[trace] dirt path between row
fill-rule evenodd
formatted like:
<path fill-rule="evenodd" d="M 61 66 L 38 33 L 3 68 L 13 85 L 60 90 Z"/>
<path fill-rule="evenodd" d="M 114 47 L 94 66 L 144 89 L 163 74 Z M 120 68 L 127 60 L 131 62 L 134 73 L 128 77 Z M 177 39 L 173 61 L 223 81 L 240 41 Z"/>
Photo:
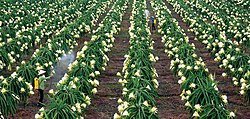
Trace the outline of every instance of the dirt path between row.
<path fill-rule="evenodd" d="M 153 50 L 154 55 L 159 57 L 159 59 L 154 65 L 159 76 L 158 78 L 159 86 L 158 93 L 159 97 L 157 100 L 157 105 L 158 111 L 160 118 L 165 119 L 187 119 L 189 115 L 188 114 L 184 106 L 185 102 L 181 100 L 180 95 L 181 92 L 180 87 L 178 83 L 178 78 L 174 76 L 173 72 L 170 70 L 170 66 L 171 60 L 164 51 L 165 50 L 165 46 L 164 45 L 161 41 L 161 35 L 157 33 L 157 28 L 156 31 L 151 31 L 152 34 L 151 37 L 155 43 L 154 44 L 154 52 Z M 152 8 L 149 0 L 147 1 L 148 5 L 148 8 L 150 12 L 150 14 L 154 16 L 153 8 Z M 151 20 L 149 25 L 151 26 Z"/>
<path fill-rule="evenodd" d="M 115 39 L 114 46 L 108 54 L 109 60 L 108 64 L 105 71 L 101 72 L 101 75 L 99 79 L 100 83 L 97 94 L 95 95 L 94 96 L 91 102 L 91 104 L 87 109 L 86 119 L 112 119 L 115 112 L 116 114 L 118 105 L 117 100 L 122 97 L 122 87 L 123 86 L 118 83 L 118 78 L 116 75 L 117 72 L 121 72 L 121 71 L 123 67 L 123 63 L 125 59 L 124 56 L 127 52 L 129 45 L 129 37 L 128 30 L 130 25 L 129 20 L 130 15 L 131 17 L 131 13 L 132 7 L 131 3 L 130 1 L 128 7 L 123 17 L 123 20 L 121 24 L 121 30 L 118 35 L 115 35 Z"/>

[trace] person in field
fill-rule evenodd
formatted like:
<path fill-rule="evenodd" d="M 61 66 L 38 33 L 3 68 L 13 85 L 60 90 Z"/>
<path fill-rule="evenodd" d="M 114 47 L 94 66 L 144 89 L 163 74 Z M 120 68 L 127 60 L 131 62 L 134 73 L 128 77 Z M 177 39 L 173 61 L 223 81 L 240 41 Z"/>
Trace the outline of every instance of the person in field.
<path fill-rule="evenodd" d="M 150 20 L 151 19 L 152 26 L 152 30 L 156 30 L 156 26 L 155 28 L 156 24 L 156 18 L 155 20 L 154 16 L 151 16 Z"/>
<path fill-rule="evenodd" d="M 37 106 L 42 107 L 43 105 L 44 94 L 44 90 L 45 86 L 43 85 L 45 85 L 45 81 L 49 79 L 51 77 L 45 77 L 45 75 L 46 71 L 42 70 L 41 69 L 38 73 L 39 78 L 35 78 L 34 81 L 35 79 L 34 84 L 35 82 L 34 86 L 35 84 L 35 89 L 38 90 L 39 96 L 40 96 L 39 100 L 37 104 Z"/>

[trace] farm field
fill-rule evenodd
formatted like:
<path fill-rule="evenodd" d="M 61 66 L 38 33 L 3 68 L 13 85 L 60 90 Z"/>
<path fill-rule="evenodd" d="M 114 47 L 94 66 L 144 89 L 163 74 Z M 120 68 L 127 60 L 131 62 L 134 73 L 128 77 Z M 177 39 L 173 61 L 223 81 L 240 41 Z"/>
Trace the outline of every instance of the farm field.
<path fill-rule="evenodd" d="M 208 0 L 204 1 L 194 0 L 97 0 L 90 1 L 86 0 L 62 0 L 54 1 L 46 0 L 42 1 L 26 0 L 22 2 L 15 0 L 4 0 L 0 5 L 0 86 L 0 119 L 51 119 L 55 118 L 66 119 L 123 119 L 127 118 L 140 119 L 186 119 L 190 118 L 239 119 L 250 119 L 250 17 L 250 2 L 246 0 L 239 1 L 235 0 Z M 42 71 L 49 79 L 45 81 L 44 98 L 42 103 L 43 107 L 37 105 L 39 96 L 34 79 L 39 78 Z M 156 30 L 152 30 L 151 19 L 145 17 L 145 9 L 149 10 L 150 16 L 154 16 L 156 20 Z"/>

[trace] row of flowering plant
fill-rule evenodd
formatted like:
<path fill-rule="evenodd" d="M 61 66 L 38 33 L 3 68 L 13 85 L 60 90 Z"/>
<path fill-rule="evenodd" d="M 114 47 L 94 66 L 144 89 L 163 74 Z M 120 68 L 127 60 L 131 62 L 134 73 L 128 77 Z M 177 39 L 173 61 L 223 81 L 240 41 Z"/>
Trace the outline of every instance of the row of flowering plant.
<path fill-rule="evenodd" d="M 220 63 L 219 67 L 221 68 L 225 68 L 226 72 L 221 75 L 225 76 L 230 76 L 232 77 L 232 81 L 236 86 L 240 86 L 240 94 L 245 96 L 249 101 L 250 97 L 250 56 L 243 53 L 240 49 L 236 47 L 232 41 L 226 39 L 225 34 L 217 29 L 215 27 L 208 24 L 201 19 L 198 15 L 194 14 L 190 7 L 186 5 L 184 1 L 182 0 L 168 0 L 168 2 L 172 4 L 174 8 L 175 11 L 181 15 L 184 21 L 188 23 L 190 27 L 190 31 L 194 32 L 195 34 L 198 38 L 195 38 L 195 40 L 200 40 L 204 45 L 205 43 L 206 47 L 211 53 L 214 58 L 215 61 Z"/>
<path fill-rule="evenodd" d="M 123 87 L 123 98 L 118 100 L 119 105 L 118 108 L 118 113 L 114 113 L 114 119 L 127 118 L 141 119 L 144 118 L 156 119 L 159 118 L 157 111 L 155 97 L 157 97 L 157 89 L 159 85 L 156 79 L 157 77 L 156 71 L 151 64 L 156 61 L 157 58 L 154 57 L 152 53 L 153 49 L 153 42 L 150 36 L 150 31 L 148 27 L 147 21 L 144 17 L 143 13 L 146 8 L 146 0 L 134 0 L 132 6 L 132 15 L 130 18 L 130 23 L 131 25 L 129 29 L 130 39 L 130 47 L 128 53 L 125 57 L 124 66 L 122 70 L 122 73 L 118 72 L 117 75 L 122 78 L 118 80 L 120 84 L 121 83 Z"/>
<path fill-rule="evenodd" d="M 69 71 L 64 76 L 57 84 L 57 89 L 54 93 L 54 90 L 50 90 L 49 93 L 51 93 L 51 102 L 47 105 L 46 109 L 42 108 L 39 112 L 40 113 L 35 115 L 35 118 L 41 119 L 42 118 L 65 118 L 70 119 L 83 118 L 85 115 L 85 110 L 87 106 L 91 104 L 91 98 L 93 94 L 97 93 L 97 86 L 99 85 L 99 81 L 97 79 L 100 74 L 100 71 L 105 70 L 105 66 L 106 66 L 109 59 L 107 56 L 108 51 L 110 51 L 113 45 L 115 39 L 113 34 L 117 34 L 120 29 L 119 27 L 121 23 L 123 15 L 127 7 L 128 0 L 117 0 L 113 5 L 111 9 L 107 14 L 107 15 L 104 19 L 99 25 L 98 29 L 94 32 L 90 42 L 85 42 L 85 44 L 81 51 L 78 52 L 76 60 L 71 64 L 69 66 Z M 62 108 L 63 106 L 63 110 L 59 110 Z"/>
<path fill-rule="evenodd" d="M 178 82 L 181 86 L 182 91 L 181 95 L 181 99 L 186 101 L 185 106 L 190 112 L 192 114 L 192 118 L 234 118 L 235 114 L 226 109 L 225 106 L 228 103 L 226 95 L 220 95 L 216 83 L 212 74 L 209 74 L 208 70 L 205 65 L 205 64 L 201 58 L 197 56 L 195 52 L 195 48 L 194 44 L 189 44 L 188 38 L 178 24 L 176 19 L 172 18 L 171 13 L 166 6 L 162 0 L 155 0 L 151 2 L 151 3 L 156 13 L 156 18 L 158 18 L 159 24 L 159 31 L 163 36 L 162 41 L 165 45 L 166 49 L 165 51 L 172 60 L 171 61 L 170 69 L 173 71 L 176 76 L 180 78 Z"/>
<path fill-rule="evenodd" d="M 69 23 L 78 17 L 82 15 L 82 12 L 86 10 L 86 1 L 81 1 L 79 5 L 76 1 L 72 3 L 68 6 L 68 9 L 66 9 L 58 10 L 58 14 L 54 13 L 51 17 L 43 18 L 39 19 L 42 20 L 38 22 L 35 26 L 31 28 L 21 29 L 17 32 L 16 31 L 17 36 L 14 38 L 9 38 L 6 42 L 0 43 L 0 70 L 4 68 L 8 67 L 9 70 L 11 70 L 11 64 L 15 63 L 18 59 L 20 61 L 24 55 L 25 54 L 27 54 L 30 48 L 35 47 L 36 44 L 42 43 L 41 41 L 43 40 L 47 42 L 48 41 L 47 39 L 51 38 L 52 35 L 57 35 L 59 34 L 61 29 Z"/>
<path fill-rule="evenodd" d="M 76 40 L 77 39 L 86 32 L 88 32 L 88 29 L 91 24 L 86 24 L 82 21 L 85 21 L 85 17 L 91 17 L 89 16 L 85 16 L 83 15 L 76 20 L 71 22 L 68 26 L 64 26 L 60 31 L 59 35 L 54 36 L 52 40 L 48 40 L 48 43 L 45 44 L 45 46 L 38 49 L 36 51 L 29 62 L 25 62 L 23 61 L 21 66 L 17 67 L 17 71 L 11 74 L 11 76 L 7 78 L 3 78 L 2 80 L 0 89 L 5 91 L 6 92 L 12 92 L 14 96 L 18 96 L 17 101 L 21 100 L 22 101 L 26 101 L 29 95 L 34 93 L 33 92 L 33 88 L 31 84 L 33 83 L 33 79 L 38 76 L 40 70 L 44 70 L 46 71 L 46 75 L 50 75 L 52 71 L 53 67 L 52 65 L 58 61 L 59 61 L 61 56 L 62 56 L 76 45 L 77 45 Z M 101 9 L 111 3 L 109 2 L 92 2 L 88 5 L 89 9 L 82 14 L 86 14 L 91 15 L 93 14 L 87 14 L 90 12 L 94 14 L 92 18 L 95 20 L 95 18 L 102 13 L 92 12 L 97 10 L 94 9 Z M 83 7 L 86 5 L 77 3 L 78 4 Z M 11 111 L 12 114 L 15 111 Z M 4 112 L 6 111 L 2 111 L 0 112 Z"/>
<path fill-rule="evenodd" d="M 229 39 L 235 39 L 237 42 L 234 43 L 238 45 L 238 43 L 248 46 L 249 48 L 250 46 L 250 28 L 249 23 L 241 23 L 243 22 L 237 19 L 239 18 L 232 17 L 227 14 L 222 10 L 218 9 L 218 7 L 214 6 L 214 5 L 204 1 L 200 1 L 197 0 L 193 1 L 186 1 L 186 4 L 190 6 L 199 13 L 200 16 L 206 19 L 207 17 L 211 22 L 211 23 L 215 24 L 219 30 L 225 32 L 225 34 L 228 38 Z M 245 19 L 249 19 L 249 16 L 248 18 Z M 247 14 L 247 13 L 248 12 L 244 13 Z"/>

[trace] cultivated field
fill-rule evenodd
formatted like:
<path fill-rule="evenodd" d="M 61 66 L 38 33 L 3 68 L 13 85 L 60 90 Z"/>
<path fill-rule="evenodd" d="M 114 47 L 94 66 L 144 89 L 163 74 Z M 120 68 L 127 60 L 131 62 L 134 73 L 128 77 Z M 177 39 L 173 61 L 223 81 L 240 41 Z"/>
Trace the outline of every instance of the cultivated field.
<path fill-rule="evenodd" d="M 250 119 L 250 16 L 250 1 L 246 0 L 203 0 L 107 0 L 58 0 L 54 1 L 48 0 L 39 1 L 33 0 L 2 0 L 0 4 L 0 113 L 0 119 L 35 119 L 112 119 L 159 119 L 185 119 L 189 118 L 220 119 Z M 37 106 L 39 98 L 38 92 L 35 88 L 34 78 L 39 78 L 41 71 L 45 71 L 44 75 L 50 78 L 45 83 L 43 107 Z M 150 13 L 150 17 L 154 16 L 156 20 L 156 30 L 152 30 L 151 19 L 144 16 L 146 8 Z"/>

